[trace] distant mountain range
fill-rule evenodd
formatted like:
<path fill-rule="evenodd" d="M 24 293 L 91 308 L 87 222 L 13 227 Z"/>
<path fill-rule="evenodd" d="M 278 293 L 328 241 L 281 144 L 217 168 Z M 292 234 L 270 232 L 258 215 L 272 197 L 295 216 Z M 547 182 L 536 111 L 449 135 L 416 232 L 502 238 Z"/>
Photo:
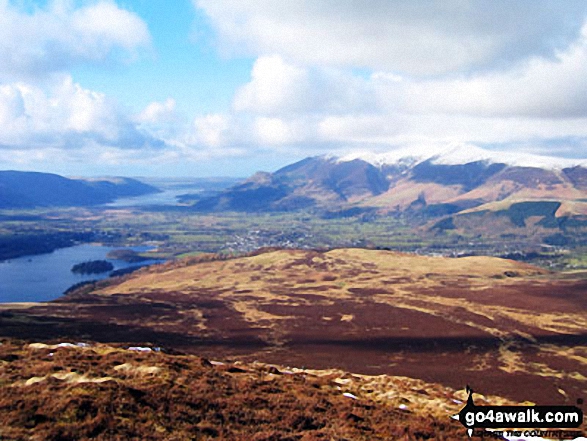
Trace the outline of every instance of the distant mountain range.
<path fill-rule="evenodd" d="M 134 179 L 126 178 L 70 179 L 54 174 L 34 172 L 8 171 L 0 171 L 0 208 L 22 208 L 60 206 L 91 206 L 111 202 L 120 197 L 138 196 L 158 192 L 157 188 Z"/>
<path fill-rule="evenodd" d="M 380 214 L 405 213 L 431 218 L 457 214 L 508 210 L 524 202 L 536 216 L 587 216 L 587 167 L 569 161 L 550 165 L 543 157 L 528 157 L 527 166 L 519 154 L 501 161 L 481 150 L 453 150 L 446 154 L 422 158 L 406 156 L 389 158 L 384 155 L 340 158 L 330 156 L 310 157 L 272 173 L 258 173 L 247 180 L 224 191 L 213 197 L 203 199 L 194 204 L 194 209 L 202 211 L 234 211 L 257 212 L 288 211 L 309 208 L 342 215 L 372 212 Z"/>
<path fill-rule="evenodd" d="M 344 157 L 322 156 L 307 158 L 271 173 L 261 172 L 224 190 L 195 195 L 184 195 L 183 203 L 192 204 L 194 210 L 204 212 L 277 212 L 309 209 L 328 217 L 344 217 L 360 215 L 402 215 L 438 222 L 437 229 L 454 229 L 454 221 L 489 214 L 508 218 L 513 226 L 526 226 L 528 220 L 550 227 L 572 218 L 587 222 L 587 163 L 519 154 L 499 156 L 481 149 L 465 147 L 449 149 L 442 154 L 416 157 L 405 152 L 379 155 L 364 154 Z M 157 192 L 157 188 L 129 178 L 99 178 L 95 179 L 67 178 L 53 174 L 30 172 L 0 171 L 0 208 L 23 208 L 39 206 L 89 206 L 110 202 L 120 197 L 136 196 Z"/>

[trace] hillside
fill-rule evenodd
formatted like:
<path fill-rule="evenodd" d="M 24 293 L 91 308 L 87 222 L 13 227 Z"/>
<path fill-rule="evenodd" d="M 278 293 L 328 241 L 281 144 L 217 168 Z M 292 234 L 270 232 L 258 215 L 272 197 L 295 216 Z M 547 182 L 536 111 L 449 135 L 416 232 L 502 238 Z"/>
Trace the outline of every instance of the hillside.
<path fill-rule="evenodd" d="M 344 213 L 353 208 L 353 213 L 376 212 L 380 215 L 401 214 L 429 219 L 466 213 L 472 210 L 493 212 L 508 209 L 511 204 L 526 201 L 535 202 L 552 201 L 561 203 L 557 217 L 587 217 L 587 168 L 581 165 L 565 167 L 529 165 L 502 162 L 479 151 L 452 153 L 448 157 L 436 156 L 429 158 L 401 158 L 359 157 L 339 158 L 327 156 L 307 158 L 272 173 L 258 173 L 246 181 L 222 192 L 218 195 L 200 200 L 193 207 L 199 211 L 234 211 L 257 212 L 288 211 L 303 209 Z"/>
<path fill-rule="evenodd" d="M 55 174 L 32 172 L 8 171 L 0 171 L 0 208 L 22 208 L 60 206 L 86 206 L 102 204 L 113 201 L 118 197 L 135 196 L 158 192 L 157 188 L 129 178 L 110 178 L 87 180 L 66 178 Z"/>
<path fill-rule="evenodd" d="M 587 342 L 587 284 L 578 276 L 557 276 L 539 268 L 509 260 L 488 257 L 438 258 L 363 249 L 339 249 L 326 252 L 285 250 L 271 251 L 234 259 L 190 258 L 146 269 L 117 281 L 103 282 L 95 287 L 85 287 L 59 300 L 44 304 L 4 305 L 0 311 L 0 336 L 34 339 L 70 339 L 155 345 L 209 357 L 263 362 L 316 369 L 337 369 L 364 374 L 405 376 L 460 389 L 469 384 L 480 393 L 503 396 L 513 400 L 546 403 L 570 403 L 587 394 L 584 372 Z"/>
<path fill-rule="evenodd" d="M 195 209 L 202 211 L 288 211 L 318 206 L 329 207 L 358 201 L 364 198 L 380 194 L 388 189 L 389 183 L 377 168 L 370 164 L 360 160 L 341 162 L 326 158 L 308 158 L 272 173 L 258 173 L 243 183 L 235 186 L 213 197 L 202 200 L 195 204 Z"/>
<path fill-rule="evenodd" d="M 222 362 L 189 355 L 173 355 L 162 352 L 141 352 L 103 345 L 46 344 L 4 340 L 0 346 L 0 437 L 4 439 L 83 440 L 140 439 L 161 440 L 309 440 L 351 439 L 356 440 L 419 440 L 424 439 L 461 440 L 466 430 L 449 416 L 459 412 L 466 393 L 407 378 L 384 376 L 372 377 L 352 374 L 337 370 L 303 370 L 259 363 Z M 506 401 L 492 396 L 493 403 Z"/>

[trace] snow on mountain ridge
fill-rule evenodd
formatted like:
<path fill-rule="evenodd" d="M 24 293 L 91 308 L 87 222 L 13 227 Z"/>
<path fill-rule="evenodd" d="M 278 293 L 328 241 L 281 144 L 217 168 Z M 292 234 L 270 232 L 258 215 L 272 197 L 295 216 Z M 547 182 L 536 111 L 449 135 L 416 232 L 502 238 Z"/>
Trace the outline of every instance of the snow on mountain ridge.
<path fill-rule="evenodd" d="M 545 169 L 559 169 L 576 166 L 582 166 L 587 167 L 587 158 L 565 158 L 532 154 L 520 152 L 502 151 L 492 151 L 471 145 L 452 145 L 440 151 L 422 153 L 420 149 L 416 150 L 404 148 L 383 153 L 377 153 L 365 151 L 351 153 L 339 158 L 338 161 L 343 162 L 360 159 L 379 167 L 387 165 L 400 165 L 411 166 L 430 160 L 433 164 L 446 165 L 455 165 L 481 161 L 489 163 L 503 163 L 510 166 L 527 167 L 533 167 Z"/>
<path fill-rule="evenodd" d="M 336 159 L 341 162 L 346 162 L 358 159 L 363 160 L 375 166 L 380 167 L 386 165 L 402 165 L 411 166 L 424 161 L 430 157 L 430 155 L 416 153 L 408 149 L 400 149 L 382 153 L 378 153 L 366 151 L 355 152 Z"/>

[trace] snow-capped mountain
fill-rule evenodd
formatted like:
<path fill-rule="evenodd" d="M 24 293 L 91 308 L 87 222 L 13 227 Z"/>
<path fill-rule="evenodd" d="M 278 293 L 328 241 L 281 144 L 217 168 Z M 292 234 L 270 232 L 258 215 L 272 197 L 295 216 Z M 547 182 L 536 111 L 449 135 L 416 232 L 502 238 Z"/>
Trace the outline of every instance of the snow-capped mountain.
<path fill-rule="evenodd" d="M 465 164 L 480 161 L 492 163 L 503 163 L 509 166 L 547 168 L 545 169 L 560 169 L 577 166 L 587 166 L 587 158 L 565 158 L 512 151 L 497 151 L 484 149 L 475 145 L 463 144 L 454 144 L 433 151 L 422 149 L 408 149 L 404 148 L 382 153 L 376 153 L 365 151 L 354 152 L 340 157 L 339 161 L 346 161 L 360 159 L 377 166 L 402 164 L 411 165 L 426 161 L 430 161 L 436 164 L 452 165 Z"/>
<path fill-rule="evenodd" d="M 311 157 L 285 167 L 273 173 L 258 174 L 212 198 L 204 199 L 195 204 L 195 208 L 204 211 L 289 211 L 303 209 L 330 211 L 345 211 L 351 208 L 356 212 L 370 210 L 379 213 L 421 213 L 425 218 L 477 211 L 490 211 L 501 210 L 517 203 L 548 201 L 556 204 L 553 216 L 587 215 L 587 173 L 586 160 L 572 160 L 525 154 L 494 152 L 471 146 L 450 146 L 442 151 L 426 154 L 400 150 L 382 154 L 360 152 L 342 157 L 328 156 Z"/>

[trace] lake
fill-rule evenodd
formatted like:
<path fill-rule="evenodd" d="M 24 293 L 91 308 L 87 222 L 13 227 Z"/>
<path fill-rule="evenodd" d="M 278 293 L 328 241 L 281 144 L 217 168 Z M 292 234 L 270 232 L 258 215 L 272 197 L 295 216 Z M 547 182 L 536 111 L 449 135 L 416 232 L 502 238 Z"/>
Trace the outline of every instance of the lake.
<path fill-rule="evenodd" d="M 149 261 L 132 264 L 119 260 L 105 258 L 109 251 L 120 248 L 89 244 L 84 244 L 71 247 L 59 249 L 51 253 L 17 258 L 6 261 L 0 263 L 0 303 L 13 302 L 33 302 L 53 300 L 61 296 L 66 289 L 79 282 L 91 280 L 99 280 L 107 278 L 109 273 L 97 274 L 75 274 L 71 272 L 72 266 L 77 263 L 93 260 L 107 260 L 113 264 L 115 270 L 144 265 L 151 263 L 157 263 L 157 261 Z M 147 251 L 150 247 L 133 247 L 132 250 L 139 252 Z"/>
<path fill-rule="evenodd" d="M 159 193 L 155 193 L 146 195 L 116 199 L 118 200 L 105 204 L 103 205 L 111 208 L 132 207 L 136 207 L 158 205 L 166 206 L 171 205 L 177 205 L 177 196 L 187 193 L 185 189 L 174 189 L 170 190 L 165 190 Z"/>
<path fill-rule="evenodd" d="M 141 181 L 152 185 L 160 189 L 162 192 L 133 197 L 120 198 L 103 206 L 111 208 L 132 207 L 163 206 L 177 206 L 178 202 L 177 197 L 185 194 L 194 194 L 203 197 L 216 195 L 221 191 L 242 181 L 242 178 L 149 178 L 137 178 Z"/>
<path fill-rule="evenodd" d="M 108 277 L 108 273 L 83 275 L 71 273 L 71 269 L 74 264 L 91 260 L 109 260 L 114 266 L 115 270 L 158 262 L 154 261 L 137 264 L 130 264 L 120 260 L 106 259 L 108 252 L 116 248 L 87 244 L 58 249 L 52 253 L 22 257 L 0 262 L 0 303 L 15 302 L 33 302 L 54 300 L 62 295 L 65 290 L 77 283 L 90 280 L 100 280 Z M 162 206 L 178 206 L 177 196 L 184 194 L 212 195 L 240 181 L 236 178 L 176 178 L 170 179 L 162 178 L 146 180 L 140 179 L 162 190 L 161 192 L 136 197 L 122 198 L 102 206 L 107 208 Z M 132 249 L 138 252 L 147 251 L 148 247 L 136 247 Z"/>

